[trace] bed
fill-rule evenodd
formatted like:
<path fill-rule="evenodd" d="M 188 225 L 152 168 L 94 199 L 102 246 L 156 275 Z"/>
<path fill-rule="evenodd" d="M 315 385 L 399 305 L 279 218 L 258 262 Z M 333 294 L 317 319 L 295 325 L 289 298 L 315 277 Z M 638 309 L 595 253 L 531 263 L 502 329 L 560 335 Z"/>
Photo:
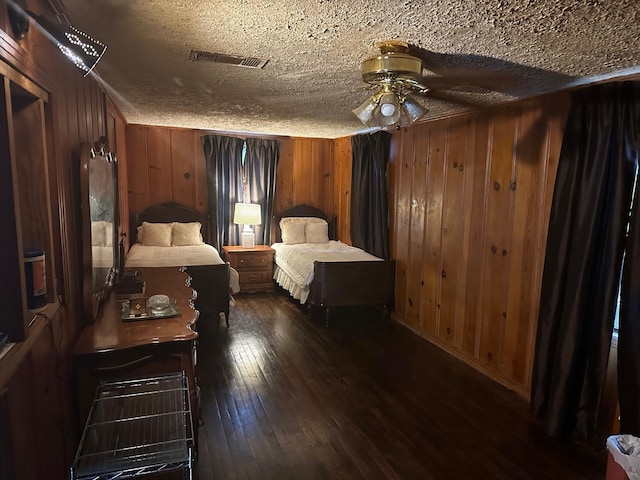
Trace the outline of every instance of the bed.
<path fill-rule="evenodd" d="M 232 301 L 231 293 L 239 292 L 238 273 L 222 260 L 217 250 L 207 242 L 210 234 L 209 217 L 192 208 L 173 202 L 169 202 L 148 207 L 141 213 L 131 215 L 130 224 L 131 246 L 125 260 L 125 268 L 160 267 L 182 266 L 191 279 L 191 285 L 198 294 L 194 305 L 201 313 L 212 314 L 223 313 L 228 327 L 229 323 L 229 308 Z"/>
<path fill-rule="evenodd" d="M 112 223 L 107 221 L 100 220 L 96 221 L 91 220 L 91 226 L 92 262 L 93 268 L 103 268 L 108 269 L 114 266 L 114 259 L 113 236 Z"/>
<path fill-rule="evenodd" d="M 325 325 L 329 325 L 330 309 L 336 307 L 372 305 L 382 306 L 386 318 L 393 303 L 394 295 L 395 261 L 377 258 L 364 251 L 335 240 L 335 218 L 328 215 L 321 210 L 307 205 L 300 205 L 279 213 L 275 219 L 277 233 L 275 242 L 272 246 L 275 252 L 274 280 L 296 300 L 311 307 L 322 307 L 325 311 Z"/>

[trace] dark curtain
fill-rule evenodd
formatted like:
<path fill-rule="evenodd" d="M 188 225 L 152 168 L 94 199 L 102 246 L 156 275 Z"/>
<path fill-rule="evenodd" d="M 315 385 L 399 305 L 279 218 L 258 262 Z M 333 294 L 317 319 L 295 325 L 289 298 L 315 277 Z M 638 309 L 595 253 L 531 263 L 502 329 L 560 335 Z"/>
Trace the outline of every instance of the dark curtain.
<path fill-rule="evenodd" d="M 358 247 L 380 258 L 389 259 L 388 205 L 387 184 L 387 164 L 389 159 L 391 136 L 390 132 L 380 131 L 370 134 L 355 135 L 351 138 L 352 152 L 352 169 L 350 223 L 350 232 L 352 245 Z"/>
<path fill-rule="evenodd" d="M 206 135 L 201 138 L 203 146 L 206 164 L 208 191 L 209 210 L 211 217 L 212 231 L 211 242 L 219 251 L 223 245 L 236 245 L 240 243 L 240 226 L 233 224 L 234 206 L 236 202 L 243 202 L 242 169 L 242 155 L 244 140 L 239 138 L 215 135 Z"/>
<path fill-rule="evenodd" d="M 276 169 L 279 158 L 280 146 L 280 141 L 267 139 L 253 138 L 247 138 L 244 169 L 247 193 L 246 200 L 251 203 L 257 203 L 261 205 L 262 225 L 252 226 L 255 233 L 256 244 L 271 245 L 271 232 L 275 195 Z"/>
<path fill-rule="evenodd" d="M 628 103 L 638 90 L 633 84 L 613 84 L 592 87 L 574 93 L 560 155 L 549 226 L 541 294 L 532 382 L 531 400 L 533 412 L 545 422 L 547 433 L 551 435 L 569 435 L 579 440 L 598 441 L 596 429 L 598 413 L 610 347 L 620 279 L 626 229 L 634 181 L 635 161 L 627 155 L 626 149 L 629 107 Z"/>
<path fill-rule="evenodd" d="M 620 432 L 640 437 L 640 207 L 639 188 L 637 183 L 624 261 L 618 338 L 618 383 L 620 414 Z M 621 134 L 624 140 L 622 147 L 626 152 L 627 157 L 634 158 L 638 162 L 640 146 L 640 82 L 628 87 L 628 94 L 625 98 L 626 104 L 624 109 L 625 127 Z"/>

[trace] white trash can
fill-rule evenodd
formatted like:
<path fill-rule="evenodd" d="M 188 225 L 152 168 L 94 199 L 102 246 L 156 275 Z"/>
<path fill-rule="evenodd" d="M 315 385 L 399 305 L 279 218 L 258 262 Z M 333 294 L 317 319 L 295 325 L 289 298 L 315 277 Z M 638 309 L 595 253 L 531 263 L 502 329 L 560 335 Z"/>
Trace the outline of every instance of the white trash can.
<path fill-rule="evenodd" d="M 606 480 L 640 480 L 640 438 L 630 435 L 611 435 L 607 440 L 608 459 L 607 461 Z"/>

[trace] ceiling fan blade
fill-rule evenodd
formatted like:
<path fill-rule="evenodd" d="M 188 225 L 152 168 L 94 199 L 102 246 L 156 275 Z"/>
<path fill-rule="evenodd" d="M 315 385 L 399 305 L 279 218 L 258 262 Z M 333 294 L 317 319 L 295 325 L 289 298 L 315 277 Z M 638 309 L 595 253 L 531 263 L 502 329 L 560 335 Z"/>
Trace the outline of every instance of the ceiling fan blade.
<path fill-rule="evenodd" d="M 459 96 L 454 95 L 435 90 L 431 90 L 425 94 L 425 97 L 443 101 L 448 103 L 452 103 L 464 106 L 469 108 L 476 109 L 480 109 L 488 107 L 488 105 L 484 103 Z"/>
<path fill-rule="evenodd" d="M 454 74 L 447 74 L 446 76 L 436 75 L 422 75 L 418 81 L 428 87 L 434 89 L 460 91 L 476 93 L 487 93 L 493 91 L 504 92 L 509 85 L 513 85 L 515 79 L 513 76 L 499 73 L 458 73 Z"/>
<path fill-rule="evenodd" d="M 486 73 L 504 71 L 505 65 L 509 63 L 505 61 L 481 55 L 457 53 L 458 54 L 439 53 L 413 45 L 409 45 L 408 49 L 408 53 L 419 58 L 422 62 L 424 68 L 438 75 L 461 74 L 465 73 L 470 74 L 477 73 L 481 71 Z"/>
<path fill-rule="evenodd" d="M 506 60 L 478 54 L 468 53 L 440 53 L 432 51 L 413 45 L 408 45 L 408 53 L 420 59 L 424 68 L 428 71 L 440 76 L 449 77 L 458 77 L 467 84 L 487 88 L 494 91 L 514 96 L 535 90 L 540 83 L 563 85 L 575 79 L 575 77 L 558 72 L 530 66 Z"/>

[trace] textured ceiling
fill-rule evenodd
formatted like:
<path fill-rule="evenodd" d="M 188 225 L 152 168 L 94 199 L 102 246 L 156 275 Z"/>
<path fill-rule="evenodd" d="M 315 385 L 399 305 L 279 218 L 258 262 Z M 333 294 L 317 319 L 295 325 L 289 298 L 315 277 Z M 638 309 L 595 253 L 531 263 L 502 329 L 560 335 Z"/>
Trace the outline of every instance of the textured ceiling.
<path fill-rule="evenodd" d="M 184 127 L 234 132 L 330 138 L 342 137 L 367 130 L 351 112 L 371 95 L 360 78 L 360 61 L 377 53 L 375 43 L 387 39 L 400 39 L 420 48 L 431 72 L 442 75 L 502 73 L 510 75 L 493 86 L 499 91 L 486 93 L 451 92 L 457 96 L 490 104 L 527 97 L 591 81 L 596 77 L 612 78 L 640 73 L 640 2 L 636 0 L 405 0 L 351 1 L 321 0 L 230 0 L 226 1 L 152 0 L 62 0 L 71 23 L 109 46 L 96 71 L 129 123 Z M 191 49 L 265 59 L 269 60 L 264 68 L 256 69 L 188 60 Z M 459 111 L 462 106 L 427 97 L 420 102 L 430 110 L 425 119 L 440 117 Z"/>

